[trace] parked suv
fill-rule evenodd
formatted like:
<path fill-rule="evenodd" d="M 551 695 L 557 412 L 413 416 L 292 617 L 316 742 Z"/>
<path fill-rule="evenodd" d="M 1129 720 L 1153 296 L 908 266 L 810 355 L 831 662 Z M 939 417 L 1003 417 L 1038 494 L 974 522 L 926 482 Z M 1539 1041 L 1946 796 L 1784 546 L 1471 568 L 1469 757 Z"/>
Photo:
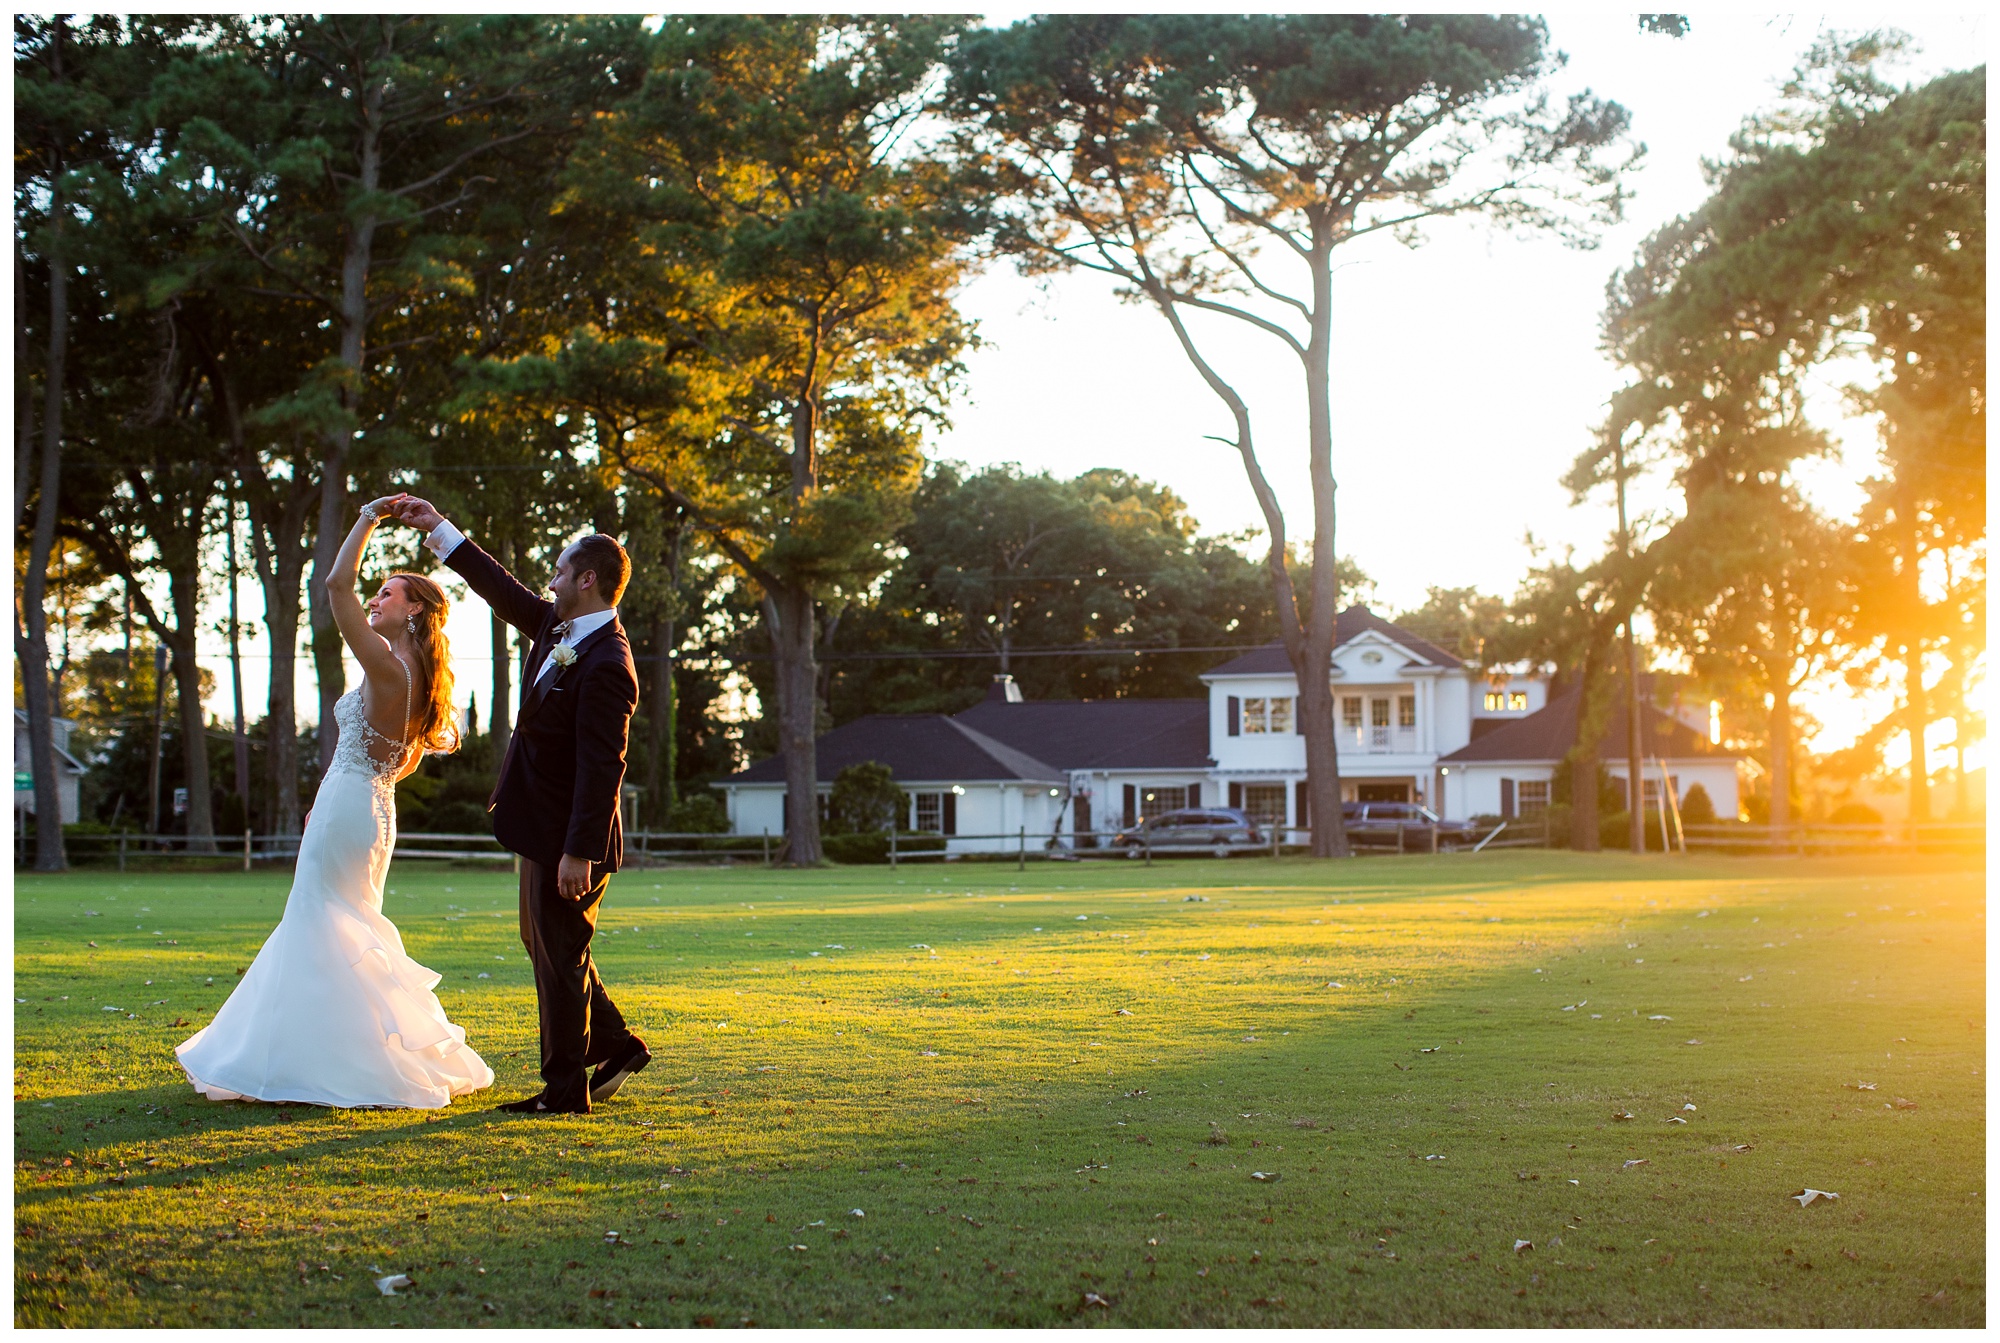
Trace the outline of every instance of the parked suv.
<path fill-rule="evenodd" d="M 1436 847 L 1438 852 L 1449 852 L 1475 844 L 1479 837 L 1477 831 L 1464 822 L 1443 820 L 1427 808 L 1407 802 L 1371 802 L 1345 802 L 1342 809 L 1344 825 L 1350 844 L 1356 847 L 1386 847 L 1418 852 L 1428 852 L 1431 828 L 1436 827 Z"/>
<path fill-rule="evenodd" d="M 1118 832 L 1109 840 L 1112 848 L 1122 850 L 1128 858 L 1139 858 L 1147 851 L 1204 851 L 1223 858 L 1233 851 L 1260 848 L 1266 842 L 1259 826 L 1240 808 L 1193 808 L 1169 812 Z"/>

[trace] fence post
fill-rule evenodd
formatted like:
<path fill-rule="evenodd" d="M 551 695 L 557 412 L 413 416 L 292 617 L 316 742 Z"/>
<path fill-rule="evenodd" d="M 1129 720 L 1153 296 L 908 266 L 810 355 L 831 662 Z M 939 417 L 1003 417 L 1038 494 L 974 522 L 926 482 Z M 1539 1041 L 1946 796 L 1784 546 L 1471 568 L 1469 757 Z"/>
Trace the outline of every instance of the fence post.
<path fill-rule="evenodd" d="M 120 831 L 118 838 L 118 871 L 122 873 L 126 870 L 126 851 L 127 839 L 126 832 Z"/>
<path fill-rule="evenodd" d="M 1017 860 L 1017 871 L 1025 871 L 1025 825 L 1019 829 L 1018 839 Z"/>
<path fill-rule="evenodd" d="M 770 864 L 770 852 L 768 827 L 763 829 L 760 849 L 762 866 L 768 868 Z"/>
<path fill-rule="evenodd" d="M 1429 851 L 1433 856 L 1438 852 L 1437 843 L 1437 827 L 1435 823 L 1428 823 L 1427 827 L 1429 844 Z"/>
<path fill-rule="evenodd" d="M 242 871 L 248 872 L 251 870 L 252 856 L 253 832 L 246 827 L 243 837 Z"/>
<path fill-rule="evenodd" d="M 898 864 L 898 855 L 896 827 L 892 824 L 889 833 L 889 858 L 892 869 L 896 868 Z"/>
<path fill-rule="evenodd" d="M 1142 833 L 1140 839 L 1144 860 L 1145 866 L 1150 867 L 1152 863 L 1151 848 L 1149 838 Z"/>

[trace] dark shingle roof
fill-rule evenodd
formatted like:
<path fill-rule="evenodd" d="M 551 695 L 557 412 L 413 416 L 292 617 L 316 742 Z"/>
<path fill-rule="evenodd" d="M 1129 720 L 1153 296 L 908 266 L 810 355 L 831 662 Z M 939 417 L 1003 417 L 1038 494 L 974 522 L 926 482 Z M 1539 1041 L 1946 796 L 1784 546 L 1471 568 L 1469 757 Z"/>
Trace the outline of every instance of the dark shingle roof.
<path fill-rule="evenodd" d="M 1062 769 L 1203 769 L 1209 765 L 1209 701 L 1193 698 L 1007 702 L 990 699 L 954 715 L 954 721 Z"/>
<path fill-rule="evenodd" d="M 816 763 L 818 782 L 831 783 L 843 767 L 875 760 L 887 765 L 898 780 L 948 782 L 999 781 L 1062 782 L 1061 772 L 1001 741 L 940 714 L 874 714 L 852 721 L 821 736 L 817 741 Z M 733 783 L 782 783 L 785 779 L 782 753 L 759 762 L 725 779 Z"/>
<path fill-rule="evenodd" d="M 1449 669 L 1464 665 L 1461 659 L 1436 645 L 1374 614 L 1364 606 L 1354 605 L 1341 612 L 1336 620 L 1335 641 L 1336 649 L 1368 631 L 1379 632 L 1416 656 L 1422 663 Z M 1274 642 L 1245 653 L 1209 671 L 1206 675 L 1288 675 L 1294 671 L 1282 643 Z"/>
<path fill-rule="evenodd" d="M 1565 755 L 1576 740 L 1580 692 L 1574 691 L 1551 700 L 1542 710 L 1479 735 L 1469 745 L 1441 758 L 1440 763 L 1466 763 L 1508 761 L 1557 761 Z M 1649 706 L 1641 706 L 1641 734 L 1643 754 L 1649 757 L 1680 760 L 1703 757 L 1734 758 L 1735 753 L 1723 751 L 1675 718 Z M 1623 759 L 1627 754 L 1625 705 L 1621 697 L 1612 707 L 1597 751 L 1602 760 Z"/>

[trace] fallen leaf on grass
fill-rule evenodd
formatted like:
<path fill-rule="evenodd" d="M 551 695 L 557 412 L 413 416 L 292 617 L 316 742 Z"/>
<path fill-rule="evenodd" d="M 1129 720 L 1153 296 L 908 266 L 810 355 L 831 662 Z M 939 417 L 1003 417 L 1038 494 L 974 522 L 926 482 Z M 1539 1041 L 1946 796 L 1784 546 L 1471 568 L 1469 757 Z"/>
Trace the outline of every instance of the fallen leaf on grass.
<path fill-rule="evenodd" d="M 1274 1172 L 1252 1171 L 1250 1178 L 1260 1182 L 1277 1182 L 1281 1177 L 1279 1173 Z"/>
<path fill-rule="evenodd" d="M 1837 1201 L 1841 1196 L 1837 1193 L 1808 1188 L 1804 1188 L 1799 1193 L 1789 1196 L 1799 1202 L 1802 1207 L 1808 1206 L 1818 1199 Z"/>
<path fill-rule="evenodd" d="M 1848 1089 L 1853 1089 L 1861 1091 L 1872 1091 L 1877 1090 L 1877 1084 L 1870 1082 L 1858 1082 L 1856 1083 L 1845 1084 Z"/>
<path fill-rule="evenodd" d="M 1534 1248 L 1533 1242 L 1525 1239 L 1517 1239 L 1514 1243 L 1513 1248 L 1514 1252 L 1518 1254 Z"/>
<path fill-rule="evenodd" d="M 383 1296 L 396 1296 L 400 1289 L 415 1286 L 414 1282 L 409 1276 L 402 1274 L 390 1274 L 375 1279 L 375 1287 Z"/>
<path fill-rule="evenodd" d="M 1671 1016 L 1663 1014 L 1653 1014 L 1646 1019 L 1653 1021 L 1670 1021 L 1674 1019 Z"/>
<path fill-rule="evenodd" d="M 1125 1016 L 1130 1016 L 1134 1014 L 1129 1009 L 1121 1008 L 1117 1010 L 1116 1015 Z"/>
<path fill-rule="evenodd" d="M 809 1249 L 808 1245 L 795 1243 L 787 1246 L 787 1249 L 794 1252 L 805 1252 Z"/>
<path fill-rule="evenodd" d="M 1618 1121 L 1629 1121 L 1634 1119 L 1634 1115 L 1629 1112 L 1619 1111 L 1612 1114 L 1612 1119 Z"/>
<path fill-rule="evenodd" d="M 1082 1297 L 1079 1308 L 1088 1308 L 1093 1307 L 1105 1309 L 1109 1309 L 1112 1304 L 1109 1300 L 1095 1292 L 1085 1292 Z"/>
<path fill-rule="evenodd" d="M 1686 1112 L 1693 1112 L 1697 1111 L 1697 1107 L 1692 1103 L 1684 1103 L 1682 1110 Z"/>
<path fill-rule="evenodd" d="M 1629 1169 L 1641 1165 L 1650 1164 L 1649 1159 L 1640 1158 L 1635 1159 L 1628 1159 L 1623 1164 L 1623 1169 Z"/>
<path fill-rule="evenodd" d="M 1903 1110 L 1913 1110 L 1919 1107 L 1917 1103 L 1901 1097 L 1895 1097 L 1893 1104 L 1893 1108 Z"/>
<path fill-rule="evenodd" d="M 1665 1122 L 1675 1124 L 1685 1124 L 1688 1122 L 1684 1117 L 1676 1115 L 1668 1118 Z"/>

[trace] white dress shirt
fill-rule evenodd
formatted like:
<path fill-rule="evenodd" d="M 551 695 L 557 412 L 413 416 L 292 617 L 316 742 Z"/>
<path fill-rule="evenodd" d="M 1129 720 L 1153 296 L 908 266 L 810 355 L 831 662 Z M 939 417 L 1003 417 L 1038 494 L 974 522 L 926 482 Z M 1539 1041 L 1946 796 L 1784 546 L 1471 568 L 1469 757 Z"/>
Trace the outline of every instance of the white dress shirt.
<path fill-rule="evenodd" d="M 556 645 L 574 647 L 599 628 L 617 618 L 617 611 L 615 607 L 573 618 L 567 633 Z M 423 544 L 443 562 L 465 538 L 463 532 L 447 520 L 443 520 L 430 531 Z M 546 658 L 534 677 L 534 683 L 538 683 L 555 665 L 553 656 Z"/>
<path fill-rule="evenodd" d="M 568 632 L 555 646 L 575 646 L 584 640 L 588 635 L 617 618 L 616 607 L 572 618 Z M 537 684 L 555 665 L 552 651 L 534 677 Z"/>

